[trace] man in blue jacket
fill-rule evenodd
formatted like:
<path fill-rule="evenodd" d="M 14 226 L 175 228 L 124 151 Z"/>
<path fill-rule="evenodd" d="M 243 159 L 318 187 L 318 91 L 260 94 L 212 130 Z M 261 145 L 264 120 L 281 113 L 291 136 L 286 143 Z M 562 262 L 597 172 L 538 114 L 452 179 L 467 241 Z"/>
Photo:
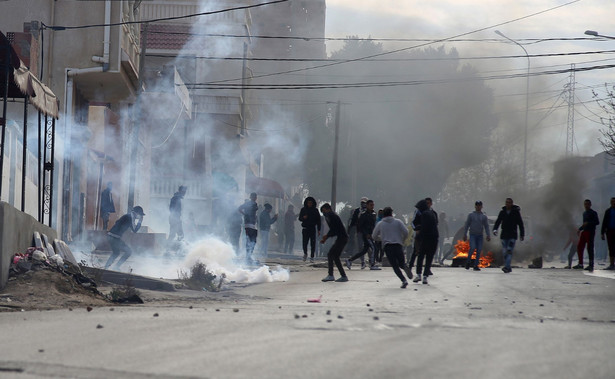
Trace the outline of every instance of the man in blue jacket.
<path fill-rule="evenodd" d="M 600 224 L 598 214 L 591 207 L 592 205 L 591 200 L 585 198 L 584 203 L 583 223 L 579 228 L 577 233 L 578 233 L 580 237 L 577 247 L 578 261 L 578 265 L 574 266 L 573 269 L 583 269 L 583 257 L 586 244 L 589 258 L 589 264 L 584 270 L 593 271 L 594 269 L 594 243 L 596 226 Z"/>

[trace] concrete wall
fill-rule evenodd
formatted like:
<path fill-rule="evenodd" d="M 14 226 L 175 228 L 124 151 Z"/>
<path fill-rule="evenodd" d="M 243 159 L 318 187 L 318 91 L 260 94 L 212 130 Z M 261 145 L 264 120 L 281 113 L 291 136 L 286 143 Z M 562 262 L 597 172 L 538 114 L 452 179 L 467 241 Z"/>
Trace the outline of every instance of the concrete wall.
<path fill-rule="evenodd" d="M 12 256 L 18 252 L 24 252 L 28 247 L 33 246 L 33 235 L 34 231 L 45 234 L 51 242 L 58 237 L 56 231 L 40 223 L 33 217 L 20 211 L 12 206 L 4 202 L 0 202 L 0 289 L 6 285 Z"/>

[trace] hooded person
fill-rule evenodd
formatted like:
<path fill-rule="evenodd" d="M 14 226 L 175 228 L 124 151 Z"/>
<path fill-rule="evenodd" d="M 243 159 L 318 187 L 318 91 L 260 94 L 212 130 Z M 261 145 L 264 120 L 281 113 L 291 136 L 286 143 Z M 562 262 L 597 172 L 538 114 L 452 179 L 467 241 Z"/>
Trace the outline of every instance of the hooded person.
<path fill-rule="evenodd" d="M 517 229 L 519 229 L 520 239 L 522 241 L 524 240 L 525 232 L 524 226 L 520 211 L 521 211 L 520 207 L 514 204 L 512 198 L 506 198 L 505 204 L 499 213 L 493 229 L 493 235 L 497 236 L 498 229 L 501 224 L 501 233 L 500 235 L 502 247 L 502 252 L 504 259 L 504 266 L 501 270 L 505 273 L 509 273 L 512 271 L 511 266 L 512 255 L 518 235 L 517 234 Z"/>
<path fill-rule="evenodd" d="M 413 280 L 413 282 L 419 282 L 423 278 L 423 284 L 428 284 L 427 278 L 431 273 L 431 265 L 438 246 L 438 239 L 439 239 L 437 215 L 429 206 L 427 200 L 420 200 L 415 206 L 420 213 L 420 227 L 416 232 L 416 239 L 420 240 L 416 266 L 416 271 L 417 275 Z"/>
<path fill-rule="evenodd" d="M 107 234 L 107 238 L 112 251 L 112 253 L 105 265 L 105 269 L 109 268 L 121 253 L 124 252 L 124 253 L 120 260 L 114 266 L 118 271 L 121 265 L 131 256 L 132 252 L 131 248 L 122 240 L 122 237 L 127 230 L 131 229 L 133 233 L 137 233 L 141 226 L 143 218 L 145 215 L 142 207 L 136 205 L 130 212 L 120 217 Z"/>
<path fill-rule="evenodd" d="M 303 257 L 303 261 L 307 261 L 307 250 L 308 242 L 310 242 L 310 262 L 314 262 L 314 258 L 316 246 L 316 235 L 320 236 L 321 226 L 321 220 L 320 213 L 316 207 L 316 201 L 313 197 L 309 196 L 304 200 L 304 205 L 301 209 L 298 218 L 301 223 L 302 229 L 302 245 L 304 254 Z"/>

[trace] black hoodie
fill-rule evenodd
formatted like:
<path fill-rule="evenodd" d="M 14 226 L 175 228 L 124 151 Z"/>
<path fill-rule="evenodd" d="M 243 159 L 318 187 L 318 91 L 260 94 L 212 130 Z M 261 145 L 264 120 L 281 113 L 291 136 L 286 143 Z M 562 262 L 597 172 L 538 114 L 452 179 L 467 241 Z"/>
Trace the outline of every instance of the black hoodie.
<path fill-rule="evenodd" d="M 321 230 L 321 220 L 320 213 L 316 207 L 316 200 L 312 197 L 306 197 L 303 208 L 301 208 L 298 218 L 303 228 L 314 228 L 316 226 L 319 233 Z M 308 208 L 307 202 L 312 201 L 312 206 Z M 303 219 L 305 215 L 307 218 Z"/>
<path fill-rule="evenodd" d="M 494 226 L 494 230 L 496 232 L 501 223 L 502 229 L 500 237 L 502 239 L 517 239 L 517 226 L 519 227 L 520 237 L 524 239 L 525 233 L 524 226 L 522 218 L 520 212 L 520 207 L 516 205 L 513 205 L 509 213 L 504 205 L 500 211 Z"/>

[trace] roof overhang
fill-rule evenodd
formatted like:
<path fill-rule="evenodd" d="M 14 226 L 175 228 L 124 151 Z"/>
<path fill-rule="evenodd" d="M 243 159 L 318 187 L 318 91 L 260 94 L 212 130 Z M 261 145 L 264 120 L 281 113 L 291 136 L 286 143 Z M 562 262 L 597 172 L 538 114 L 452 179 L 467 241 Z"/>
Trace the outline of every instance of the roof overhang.
<path fill-rule="evenodd" d="M 24 98 L 27 96 L 30 103 L 38 110 L 42 113 L 57 119 L 59 118 L 59 111 L 60 105 L 57 96 L 28 69 L 11 46 L 10 42 L 2 32 L 0 32 L 0 67 L 7 67 L 6 60 L 10 58 L 8 97 L 17 98 Z M 5 92 L 5 85 L 4 80 L 0 80 L 0 96 L 3 96 Z"/>

